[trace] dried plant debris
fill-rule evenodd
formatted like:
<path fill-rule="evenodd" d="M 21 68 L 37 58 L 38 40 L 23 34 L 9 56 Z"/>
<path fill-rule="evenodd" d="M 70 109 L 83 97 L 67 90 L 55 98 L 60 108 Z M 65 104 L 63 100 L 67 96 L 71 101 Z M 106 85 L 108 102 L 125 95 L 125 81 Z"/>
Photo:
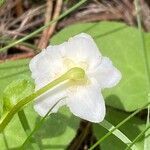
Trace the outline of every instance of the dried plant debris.
<path fill-rule="evenodd" d="M 78 0 L 69 0 L 63 1 L 59 0 L 49 0 L 41 1 L 35 0 L 31 1 L 27 0 L 6 0 L 2 6 L 1 4 L 0 13 L 0 47 L 4 46 L 15 40 L 19 39 L 34 31 L 48 22 L 57 17 L 62 13 L 80 1 Z M 39 34 L 27 41 L 29 45 L 34 45 L 41 49 L 47 46 L 48 42 L 52 35 L 61 29 L 69 25 L 81 22 L 95 22 L 105 20 L 109 20 L 125 22 L 129 25 L 137 26 L 135 9 L 133 0 L 91 0 L 88 1 L 78 9 L 68 15 L 63 19 L 59 21 L 43 31 L 41 34 Z M 149 0 L 140 0 L 141 10 L 142 21 L 143 29 L 146 31 L 150 31 L 150 4 Z M 18 45 L 13 48 L 23 51 L 32 47 L 25 45 Z M 1 55 L 0 59 L 7 58 L 6 53 Z M 32 49 L 32 53 L 36 50 Z M 25 53 L 29 53 L 26 50 Z"/>
<path fill-rule="evenodd" d="M 1 10 L 2 13 L 0 13 L 0 34 L 2 35 L 11 37 L 16 38 L 18 36 L 24 36 L 27 34 L 23 31 L 26 31 L 31 29 L 33 28 L 34 30 L 37 24 L 38 26 L 41 22 L 42 15 L 44 14 L 45 5 L 33 7 L 25 11 L 21 14 L 19 13 L 18 9 L 15 9 L 16 5 L 15 4 L 17 3 L 13 3 L 13 0 L 12 3 L 8 3 L 8 5 L 5 5 Z M 42 21 L 43 23 L 43 20 Z"/>
<path fill-rule="evenodd" d="M 89 22 L 93 21 L 110 20 L 122 21 L 127 23 L 129 25 L 136 25 L 136 16 L 135 12 L 134 1 L 132 0 L 105 0 L 97 1 L 99 0 L 94 0 L 89 2 L 88 3 L 88 4 L 82 7 L 77 11 L 59 23 L 59 28 L 62 28 L 67 25 L 73 24 L 79 22 Z M 143 26 L 146 31 L 150 31 L 150 18 L 150 8 L 147 2 L 143 0 L 141 0 L 141 6 L 142 18 Z M 63 6 L 66 8 L 63 9 L 67 9 L 66 7 L 70 7 L 70 3 L 67 5 Z"/>

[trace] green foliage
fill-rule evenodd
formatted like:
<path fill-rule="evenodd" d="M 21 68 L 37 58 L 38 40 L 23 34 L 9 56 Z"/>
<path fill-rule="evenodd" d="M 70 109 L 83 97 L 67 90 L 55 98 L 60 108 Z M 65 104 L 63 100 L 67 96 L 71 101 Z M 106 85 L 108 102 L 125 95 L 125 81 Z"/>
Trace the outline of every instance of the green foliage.
<path fill-rule="evenodd" d="M 135 117 L 134 117 L 129 120 L 129 121 L 119 128 L 119 130 L 123 132 L 131 141 L 143 130 L 145 129 L 145 122 Z M 104 150 L 112 149 L 113 146 L 113 149 L 118 150 L 125 149 L 127 145 L 126 146 L 123 142 L 113 135 L 111 135 L 111 136 L 101 143 L 100 144 L 101 149 Z M 129 115 L 130 114 L 124 113 L 126 112 L 121 112 L 121 111 L 109 108 L 107 112 L 106 120 L 107 120 L 113 124 L 115 126 Z M 96 123 L 93 127 L 96 138 L 99 139 L 105 135 L 108 131 L 99 125 L 97 124 Z M 136 143 L 135 144 L 138 149 L 136 150 L 143 150 L 144 146 L 144 142 L 142 137 L 142 140 L 140 140 Z"/>
<path fill-rule="evenodd" d="M 5 2 L 5 0 L 0 0 L 0 8 Z"/>
<path fill-rule="evenodd" d="M 69 110 L 65 108 L 63 108 L 56 114 L 52 114 L 46 119 L 44 124 L 43 125 L 35 134 L 35 138 L 37 143 L 40 147 L 42 149 L 50 149 L 63 150 L 67 147 L 74 137 L 79 124 L 79 119 L 74 117 L 70 112 L 69 114 Z M 16 115 L 8 125 L 5 131 L 5 135 L 9 148 L 18 148 L 25 140 L 27 138 L 25 132 L 24 132 L 17 116 Z M 32 105 L 28 105 L 24 110 L 28 119 L 31 129 L 33 129 L 35 125 L 39 122 L 40 118 L 38 114 L 34 111 Z M 6 150 L 6 148 L 2 134 L 0 134 L 0 147 L 4 149 L 2 150 Z"/>
<path fill-rule="evenodd" d="M 33 93 L 34 89 L 34 83 L 29 80 L 28 80 L 24 78 L 25 79 L 18 79 L 9 84 L 6 88 L 3 93 L 3 107 L 4 111 L 9 111 L 16 103 L 17 105 L 17 102 L 24 98 Z"/>
<path fill-rule="evenodd" d="M 0 64 L 0 92 L 1 94 L 3 90 L 4 90 L 9 83 L 17 79 L 24 78 L 24 76 L 30 76 L 28 67 L 29 59 L 22 59 L 24 60 L 10 61 L 3 63 Z M 0 98 L 2 96 L 0 93 Z"/>
<path fill-rule="evenodd" d="M 49 116 L 46 120 L 44 125 L 37 131 L 35 136 L 37 140 L 37 142 L 41 149 L 47 148 L 47 149 L 51 148 L 52 149 L 54 148 L 58 150 L 62 150 L 66 148 L 74 137 L 79 124 L 79 119 L 74 117 L 67 109 L 63 109 L 57 114 L 53 114 Z M 0 64 L 0 93 L 4 92 L 4 98 L 6 102 L 11 99 L 13 103 L 23 97 L 26 96 L 33 90 L 32 85 L 28 86 L 28 82 L 26 82 L 26 78 L 30 80 L 31 80 L 28 65 L 29 60 L 20 60 L 18 61 L 13 61 L 7 62 L 3 64 Z M 18 148 L 24 142 L 26 138 L 26 134 L 23 130 L 19 120 L 17 116 L 14 116 L 14 117 L 8 125 L 4 133 L 5 137 L 5 139 L 1 133 L 0 136 L 0 145 L 3 149 L 3 150 L 7 149 L 6 144 L 7 143 L 9 148 Z M 31 107 L 26 107 L 25 110 L 26 116 L 30 124 L 32 130 L 37 123 L 39 122 L 40 118 L 38 114 L 33 110 L 32 105 L 29 106 Z M 3 101 L 3 97 L 1 93 L 1 95 L 0 100 Z M 10 107 L 10 104 L 6 105 Z M 8 84 L 12 82 L 10 85 Z M 6 90 L 2 90 L 5 89 L 6 87 Z"/>
<path fill-rule="evenodd" d="M 15 81 L 15 80 L 24 78 L 26 76 L 30 77 L 28 66 L 29 59 L 28 61 L 28 59 L 23 59 L 25 60 L 10 61 L 3 63 L 0 64 L 0 114 L 2 114 L 3 106 L 3 94 L 2 94 L 4 90 L 7 86 L 9 84 L 13 81 Z"/>
<path fill-rule="evenodd" d="M 137 29 L 126 25 L 121 23 L 111 22 L 101 22 L 99 23 L 90 23 L 73 25 L 64 29 L 54 36 L 51 40 L 51 44 L 59 44 L 65 41 L 70 37 L 82 32 L 85 32 L 91 35 L 95 40 L 103 55 L 110 57 L 115 65 L 122 73 L 123 78 L 119 84 L 115 87 L 111 89 L 107 89 L 103 91 L 107 104 L 116 108 L 128 111 L 132 111 L 139 108 L 147 103 L 147 95 L 148 91 L 147 82 L 147 77 L 145 69 L 144 58 L 139 48 L 141 43 Z M 50 115 L 41 129 L 36 132 L 36 137 L 39 144 L 41 148 L 61 149 L 65 149 L 71 141 L 75 135 L 79 123 L 79 119 L 75 118 L 67 109 L 62 109 L 58 114 L 54 114 Z M 0 93 L 2 93 L 6 86 L 11 82 L 17 79 L 18 81 L 27 76 L 30 78 L 30 75 L 28 66 L 29 60 L 25 59 L 26 60 L 13 61 L 0 64 Z M 22 129 L 22 128 L 16 115 L 7 127 L 5 131 L 5 135 L 8 143 L 9 148 L 16 147 L 20 146 L 24 141 L 26 139 L 26 135 Z M 121 131 L 132 141 L 137 135 L 144 127 L 144 123 L 140 119 L 134 118 L 125 125 L 122 126 Z M 117 112 L 109 108 L 108 109 L 107 119 L 114 125 L 118 124 L 121 120 L 127 116 L 125 113 L 117 111 Z M 104 141 L 101 145 L 102 150 L 111 149 L 113 144 L 115 150 L 115 143 L 117 149 L 125 147 L 125 145 L 115 137 L 111 135 L 111 138 Z M 32 129 L 38 122 L 40 118 L 33 109 L 32 106 L 25 108 L 25 112 L 29 121 L 30 125 Z M 98 139 L 103 136 L 106 132 L 100 125 L 95 125 L 94 128 L 95 133 Z M 144 37 L 146 42 L 146 49 L 150 48 L 150 34 L 144 33 Z M 0 135 L 0 147 L 4 147 L 6 150 L 2 135 Z M 143 141 L 138 141 L 140 142 L 136 143 L 140 150 L 143 148 Z M 6 90 L 5 93 L 13 93 L 14 88 L 12 91 Z M 20 88 L 23 88 L 24 83 L 17 91 L 19 93 Z M 0 94 L 0 100 L 2 103 L 2 94 Z M 150 51 L 148 51 L 148 55 L 150 55 Z M 15 82 L 13 82 L 13 83 L 15 87 Z M 5 98 L 6 100 L 10 98 Z"/>
<path fill-rule="evenodd" d="M 142 54 L 140 49 L 141 43 L 139 36 L 139 32 L 137 28 L 130 27 L 122 23 L 110 22 L 101 22 L 99 23 L 90 23 L 73 25 L 66 28 L 55 35 L 51 41 L 52 44 L 59 44 L 65 41 L 70 37 L 82 32 L 90 34 L 95 40 L 102 54 L 106 56 L 110 57 L 116 67 L 121 71 L 122 75 L 122 79 L 120 83 L 115 87 L 111 89 L 107 89 L 102 92 L 105 96 L 106 103 L 111 106 L 128 111 L 133 111 L 141 107 L 147 103 L 148 84 L 146 71 L 145 70 L 144 58 Z M 150 34 L 144 33 L 146 44 L 147 51 L 150 46 L 149 37 L 150 39 Z M 148 51 L 148 55 L 150 55 L 150 51 Z"/>
<path fill-rule="evenodd" d="M 140 51 L 139 46 L 140 48 L 140 41 L 138 31 L 136 28 L 130 27 L 126 25 L 121 23 L 111 22 L 103 22 L 99 23 L 90 23 L 74 25 L 66 28 L 54 36 L 51 40 L 51 44 L 59 44 L 65 41 L 70 37 L 79 33 L 84 32 L 89 33 L 95 40 L 103 55 L 110 57 L 117 68 L 121 71 L 122 75 L 122 79 L 120 83 L 115 87 L 111 89 L 107 89 L 103 91 L 107 104 L 114 107 L 128 111 L 132 111 L 139 108 L 144 105 L 147 101 L 148 86 L 143 56 Z M 11 81 L 19 77 L 21 73 L 28 72 L 28 68 L 27 66 L 28 60 L 22 60 L 24 61 L 8 62 L 0 65 L 0 81 L 1 85 L 0 88 L 1 92 L 7 84 Z M 146 48 L 150 56 L 150 52 L 148 49 L 150 46 L 149 37 L 150 39 L 150 34 L 145 34 Z"/>
<path fill-rule="evenodd" d="M 120 138 L 120 142 L 121 141 L 125 144 L 127 145 L 125 146 L 130 146 L 128 145 L 132 143 L 130 139 L 123 133 L 117 128 L 116 130 L 114 125 L 113 125 L 108 121 L 104 119 L 103 122 L 100 123 L 101 126 L 105 128 L 105 129 L 109 131 L 109 133 L 111 133 L 117 137 L 119 140 Z M 136 150 L 137 148 L 133 143 L 133 146 L 131 148 L 132 150 Z M 98 142 L 101 143 L 101 142 L 102 141 Z M 103 140 L 104 141 L 106 138 Z M 114 132 L 113 130 L 114 128 Z"/>

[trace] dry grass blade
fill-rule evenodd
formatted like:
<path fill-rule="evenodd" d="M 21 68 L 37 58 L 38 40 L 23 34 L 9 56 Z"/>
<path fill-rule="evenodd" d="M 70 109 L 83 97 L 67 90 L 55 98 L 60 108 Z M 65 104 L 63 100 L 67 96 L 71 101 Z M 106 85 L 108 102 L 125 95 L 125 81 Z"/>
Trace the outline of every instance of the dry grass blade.
<path fill-rule="evenodd" d="M 57 22 L 56 22 L 49 27 L 43 31 L 42 36 L 39 43 L 38 47 L 42 49 L 46 47 L 48 44 L 49 38 L 51 37 L 55 30 L 55 28 L 57 24 Z M 60 14 L 63 2 L 62 0 L 57 0 L 56 3 L 55 9 L 54 10 L 53 19 L 56 19 Z M 48 6 L 50 5 L 51 7 L 52 5 L 51 3 L 53 2 L 50 0 L 49 0 L 47 2 L 47 12 L 49 12 Z M 50 20 L 47 20 L 50 18 L 49 15 L 48 16 L 46 12 L 45 21 L 46 19 L 45 23 L 46 23 Z"/>
<path fill-rule="evenodd" d="M 39 24 L 40 24 L 39 19 L 38 17 L 44 14 L 44 11 L 45 5 L 41 5 L 43 6 L 38 6 L 34 8 L 30 8 L 30 9 L 26 11 L 21 15 L 16 18 L 14 18 L 13 13 L 12 14 L 13 10 L 11 6 L 7 11 L 9 11 L 6 14 L 0 13 L 0 34 L 3 35 L 15 38 L 20 35 L 25 36 L 26 34 L 22 33 L 26 30 L 35 26 L 35 22 Z M 4 7 L 3 9 L 6 9 L 7 7 L 6 8 Z M 33 19 L 33 18 L 37 18 L 38 19 Z M 17 4 L 16 2 L 15 4 Z M 13 3 L 12 4 L 13 6 Z M 15 5 L 14 6 L 15 8 Z"/>
<path fill-rule="evenodd" d="M 17 16 L 19 16 L 23 14 L 23 5 L 22 0 L 16 0 L 16 12 Z"/>
<path fill-rule="evenodd" d="M 45 24 L 46 24 L 51 20 L 52 14 L 53 4 L 52 0 L 47 0 L 46 8 L 45 17 Z M 38 48 L 43 49 L 45 46 L 46 45 L 45 42 L 47 36 L 48 30 L 48 28 L 46 29 L 42 32 L 41 38 L 38 45 Z"/>
<path fill-rule="evenodd" d="M 148 5 L 145 1 L 146 0 L 140 0 L 141 8 L 142 22 L 144 27 L 146 31 L 150 31 L 150 9 Z"/>
<path fill-rule="evenodd" d="M 133 6 L 132 1 L 127 0 L 123 1 L 114 0 L 110 1 L 102 1 L 94 0 L 94 2 L 89 2 L 89 4 L 85 6 L 74 14 L 68 18 L 59 23 L 59 28 L 62 28 L 67 25 L 73 24 L 79 22 L 89 22 L 105 20 L 122 20 L 126 22 L 131 25 L 134 25 L 134 18 L 133 11 L 134 7 Z"/>

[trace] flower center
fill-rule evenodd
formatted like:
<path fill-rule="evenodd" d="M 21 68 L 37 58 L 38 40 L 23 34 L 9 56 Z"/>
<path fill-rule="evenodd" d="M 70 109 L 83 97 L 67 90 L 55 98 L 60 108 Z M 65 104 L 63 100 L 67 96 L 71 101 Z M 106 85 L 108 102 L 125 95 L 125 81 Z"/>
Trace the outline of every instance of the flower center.
<path fill-rule="evenodd" d="M 88 64 L 84 61 L 80 61 L 77 63 L 76 64 L 73 60 L 66 58 L 63 60 L 64 67 L 68 70 L 72 68 L 80 68 L 84 70 L 82 71 L 86 71 L 88 67 Z M 83 86 L 90 83 L 90 82 L 87 76 L 86 75 L 85 73 L 84 77 L 78 80 L 71 79 L 70 82 L 71 86 L 74 87 L 78 85 L 79 86 Z"/>
<path fill-rule="evenodd" d="M 85 78 L 85 71 L 81 68 L 77 67 L 73 67 L 75 68 L 72 68 L 69 70 L 68 71 L 66 74 L 70 80 L 74 80 L 77 81 L 81 80 Z"/>
<path fill-rule="evenodd" d="M 75 67 L 76 65 L 71 59 L 65 58 L 63 62 L 65 67 L 67 67 L 67 69 L 69 69 Z"/>
<path fill-rule="evenodd" d="M 68 69 L 67 70 L 72 68 L 75 67 L 79 67 L 85 70 L 86 71 L 88 67 L 88 66 L 87 62 L 83 61 L 78 61 L 80 62 L 76 63 L 72 60 L 68 58 L 65 58 L 63 61 L 64 66 Z"/>

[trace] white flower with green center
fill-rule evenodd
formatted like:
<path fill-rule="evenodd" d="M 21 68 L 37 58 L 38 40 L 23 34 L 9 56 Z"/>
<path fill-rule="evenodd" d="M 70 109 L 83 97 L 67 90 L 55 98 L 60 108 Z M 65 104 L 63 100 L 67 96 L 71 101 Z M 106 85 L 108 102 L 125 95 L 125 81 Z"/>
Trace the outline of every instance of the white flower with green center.
<path fill-rule="evenodd" d="M 54 104 L 56 104 L 58 100 L 63 99 L 52 109 L 51 113 L 57 112 L 60 107 L 64 105 L 68 106 L 70 110 L 74 115 L 86 120 L 93 122 L 100 122 L 104 119 L 106 111 L 105 108 L 105 104 L 104 99 L 100 91 L 105 88 L 109 88 L 115 86 L 119 82 L 121 78 L 121 74 L 112 64 L 109 58 L 102 56 L 94 41 L 90 35 L 83 33 L 75 36 L 71 38 L 66 42 L 62 43 L 63 44 L 53 46 L 49 46 L 31 60 L 30 65 L 29 64 L 31 70 L 33 79 L 35 80 L 36 87 L 35 91 L 41 88 L 62 75 L 70 69 L 76 67 L 82 68 L 85 73 L 85 77 L 80 80 L 68 80 L 55 87 L 53 90 L 50 90 L 38 98 L 37 99 L 34 106 L 35 111 L 37 111 L 39 115 L 44 116 Z"/>

